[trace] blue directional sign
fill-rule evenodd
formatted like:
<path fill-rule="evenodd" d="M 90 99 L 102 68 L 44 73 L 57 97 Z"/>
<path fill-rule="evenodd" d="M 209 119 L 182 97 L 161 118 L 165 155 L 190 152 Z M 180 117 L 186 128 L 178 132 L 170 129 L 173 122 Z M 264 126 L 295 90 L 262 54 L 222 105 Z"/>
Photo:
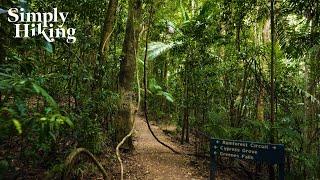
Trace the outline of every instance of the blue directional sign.
<path fill-rule="evenodd" d="M 210 179 L 215 179 L 216 163 L 216 157 L 221 156 L 219 157 L 237 158 L 235 159 L 251 160 L 256 162 L 260 162 L 272 165 L 278 164 L 279 170 L 279 179 L 284 180 L 284 165 L 285 161 L 284 146 L 283 144 L 269 144 L 244 141 L 227 140 L 221 139 L 211 139 L 210 142 L 211 166 Z"/>

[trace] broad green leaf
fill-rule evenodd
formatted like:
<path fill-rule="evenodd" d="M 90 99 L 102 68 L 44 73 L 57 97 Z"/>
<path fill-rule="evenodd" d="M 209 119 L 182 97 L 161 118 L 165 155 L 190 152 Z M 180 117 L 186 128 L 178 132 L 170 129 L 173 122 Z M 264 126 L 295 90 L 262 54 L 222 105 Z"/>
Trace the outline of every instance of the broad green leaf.
<path fill-rule="evenodd" d="M 164 96 L 166 99 L 167 100 L 170 102 L 174 102 L 173 97 L 170 93 L 162 91 L 161 91 L 157 93 L 157 95 Z"/>
<path fill-rule="evenodd" d="M 12 121 L 15 127 L 19 134 L 23 133 L 22 132 L 22 128 L 20 123 L 17 119 L 13 119 Z"/>
<path fill-rule="evenodd" d="M 152 93 L 157 93 L 157 92 L 162 90 L 162 87 L 158 85 L 155 78 L 153 78 L 149 80 L 149 88 Z"/>
<path fill-rule="evenodd" d="M 56 103 L 52 97 L 41 87 L 38 85 L 34 83 L 32 83 L 33 88 L 35 91 L 37 93 L 43 96 L 50 105 L 51 106 L 54 108 L 57 108 L 58 107 Z"/>
<path fill-rule="evenodd" d="M 66 125 L 67 123 L 70 127 L 74 127 L 74 125 L 72 121 L 67 117 L 65 117 L 64 122 L 66 122 Z"/>
<path fill-rule="evenodd" d="M 183 5 L 182 0 L 180 0 L 180 10 L 183 17 L 184 21 L 188 21 L 189 19 L 189 17 Z"/>

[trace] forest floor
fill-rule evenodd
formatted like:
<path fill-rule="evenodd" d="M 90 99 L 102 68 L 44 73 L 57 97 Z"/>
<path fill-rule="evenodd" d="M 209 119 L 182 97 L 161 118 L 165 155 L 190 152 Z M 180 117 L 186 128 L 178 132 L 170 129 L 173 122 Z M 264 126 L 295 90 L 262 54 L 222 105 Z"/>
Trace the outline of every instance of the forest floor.
<path fill-rule="evenodd" d="M 149 131 L 146 123 L 144 118 L 140 116 L 136 116 L 135 124 L 134 143 L 135 149 L 132 155 L 125 157 L 124 163 L 125 175 L 125 179 L 155 179 L 159 180 L 162 179 L 166 180 L 181 179 L 208 179 L 206 169 L 202 169 L 201 173 L 199 167 L 190 157 L 176 154 L 171 151 L 157 142 L 154 138 Z M 152 125 L 152 128 L 154 132 L 160 140 L 169 145 L 179 152 L 185 152 L 189 150 L 184 147 L 180 145 L 180 143 L 172 141 L 172 140 L 169 136 L 165 135 L 163 131 L 158 126 Z"/>

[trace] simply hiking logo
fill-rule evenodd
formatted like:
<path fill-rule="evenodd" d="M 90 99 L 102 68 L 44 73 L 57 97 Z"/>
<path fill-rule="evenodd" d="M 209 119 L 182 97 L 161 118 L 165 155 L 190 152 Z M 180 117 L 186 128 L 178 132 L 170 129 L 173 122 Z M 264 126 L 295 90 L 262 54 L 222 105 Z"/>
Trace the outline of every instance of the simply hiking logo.
<path fill-rule="evenodd" d="M 45 40 L 49 42 L 53 42 L 57 39 L 66 39 L 66 43 L 75 43 L 76 41 L 75 32 L 76 34 L 76 28 L 69 28 L 65 27 L 65 23 L 67 19 L 69 12 L 58 12 L 58 8 L 53 8 L 52 12 L 46 12 L 42 13 L 38 12 L 27 12 L 22 8 L 11 8 L 7 11 L 8 15 L 8 22 L 14 23 L 15 29 L 15 34 L 14 38 L 25 38 L 37 36 L 42 35 L 45 39 Z"/>

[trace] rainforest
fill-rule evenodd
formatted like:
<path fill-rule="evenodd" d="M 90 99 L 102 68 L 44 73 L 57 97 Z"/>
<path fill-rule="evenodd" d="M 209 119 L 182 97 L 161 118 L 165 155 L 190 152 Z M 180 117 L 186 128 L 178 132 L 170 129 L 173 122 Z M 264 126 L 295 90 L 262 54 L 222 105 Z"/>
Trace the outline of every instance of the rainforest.
<path fill-rule="evenodd" d="M 76 0 L 0 0 L 0 179 L 215 179 L 282 179 L 313 180 L 320 179 L 320 4 L 317 0 Z"/>

